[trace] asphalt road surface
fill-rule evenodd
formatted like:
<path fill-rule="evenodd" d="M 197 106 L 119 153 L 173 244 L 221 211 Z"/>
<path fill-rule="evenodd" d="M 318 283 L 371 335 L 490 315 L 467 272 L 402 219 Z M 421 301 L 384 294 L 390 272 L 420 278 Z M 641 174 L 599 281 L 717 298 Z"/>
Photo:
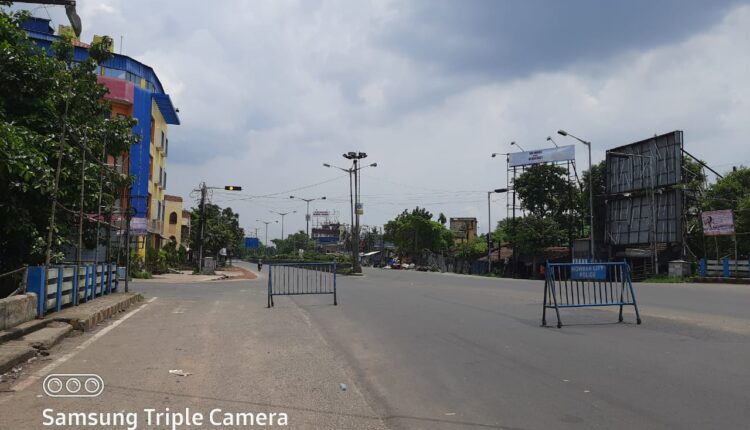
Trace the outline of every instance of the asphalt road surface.
<path fill-rule="evenodd" d="M 214 407 L 226 412 L 287 413 L 289 428 L 314 429 L 603 429 L 745 429 L 750 419 L 750 289 L 745 285 L 635 284 L 644 323 L 636 326 L 632 310 L 626 308 L 625 323 L 618 324 L 616 310 L 575 309 L 562 312 L 564 328 L 541 328 L 541 282 L 366 268 L 364 277 L 338 277 L 339 306 L 333 306 L 330 296 L 276 297 L 274 309 L 266 309 L 266 276 L 256 280 L 181 284 L 136 282 L 131 289 L 144 292 L 150 302 L 56 348 L 49 360 L 28 366 L 17 393 L 0 393 L 0 428 L 71 428 L 63 426 L 42 427 L 44 408 L 60 412 L 139 411 L 140 428 L 173 428 L 165 424 L 145 426 L 144 409 L 200 412 L 207 416 Z M 104 394 L 94 399 L 54 399 L 43 395 L 40 379 L 50 373 L 97 373 L 105 382 Z M 203 424 L 176 428 L 249 428 Z M 170 370 L 181 370 L 190 376 L 174 375 Z"/>
<path fill-rule="evenodd" d="M 644 323 L 636 326 L 633 313 L 626 310 L 625 324 L 618 324 L 615 310 L 576 309 L 562 312 L 564 328 L 540 328 L 543 283 L 534 281 L 499 280 L 455 275 L 367 269 L 363 278 L 340 278 L 339 307 L 319 306 L 319 300 L 301 296 L 293 299 L 305 309 L 336 350 L 344 354 L 351 367 L 355 369 L 371 405 L 390 427 L 413 429 L 464 429 L 477 428 L 528 429 L 560 428 L 661 429 L 747 428 L 750 420 L 750 289 L 747 285 L 635 284 Z"/>

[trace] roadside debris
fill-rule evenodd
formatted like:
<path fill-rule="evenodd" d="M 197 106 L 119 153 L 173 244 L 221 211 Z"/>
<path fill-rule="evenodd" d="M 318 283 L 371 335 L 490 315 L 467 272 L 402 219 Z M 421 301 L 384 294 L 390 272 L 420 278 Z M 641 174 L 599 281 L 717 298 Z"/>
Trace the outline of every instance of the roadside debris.
<path fill-rule="evenodd" d="M 179 376 L 188 376 L 192 374 L 193 373 L 186 372 L 181 369 L 176 369 L 172 370 L 169 370 L 169 373 L 172 374 Z"/>
<path fill-rule="evenodd" d="M 342 392 L 343 391 L 347 391 L 347 385 L 343 383 L 340 383 L 339 386 Z"/>

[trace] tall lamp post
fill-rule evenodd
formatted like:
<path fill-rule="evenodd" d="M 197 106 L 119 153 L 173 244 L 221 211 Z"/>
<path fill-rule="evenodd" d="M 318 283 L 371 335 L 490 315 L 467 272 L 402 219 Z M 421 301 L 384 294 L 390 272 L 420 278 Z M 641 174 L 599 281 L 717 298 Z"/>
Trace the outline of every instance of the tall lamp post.
<path fill-rule="evenodd" d="M 504 193 L 509 190 L 506 188 L 500 188 L 487 192 L 488 210 L 488 234 L 487 239 L 488 251 L 487 255 L 488 259 L 488 274 L 491 274 L 492 263 L 491 260 L 491 249 L 492 241 L 491 236 L 492 232 L 491 213 L 491 202 L 490 198 L 492 193 Z"/>
<path fill-rule="evenodd" d="M 287 212 L 279 212 L 271 210 L 270 211 L 270 212 L 281 216 L 281 239 L 283 240 L 285 239 L 284 234 L 284 217 L 289 214 L 292 213 L 296 213 L 296 209 L 295 211 Z"/>
<path fill-rule="evenodd" d="M 326 198 L 325 196 L 318 198 L 307 199 L 295 196 L 290 196 L 290 199 L 296 199 L 300 200 L 305 201 L 307 205 L 306 214 L 306 233 L 309 239 L 310 237 L 309 227 L 310 217 L 310 204 L 312 201 L 321 200 L 325 200 Z"/>
<path fill-rule="evenodd" d="M 352 273 L 361 273 L 361 268 L 359 262 L 359 215 L 361 215 L 360 196 L 360 185 L 361 181 L 359 178 L 361 169 L 368 167 L 377 167 L 377 163 L 372 163 L 364 166 L 360 165 L 360 160 L 366 158 L 367 154 L 363 152 L 349 152 L 342 155 L 345 159 L 352 160 L 352 166 L 348 169 L 324 163 L 324 167 L 336 168 L 350 174 L 350 193 L 352 216 L 352 253 L 353 263 Z"/>
<path fill-rule="evenodd" d="M 268 225 L 274 222 L 278 224 L 278 220 L 272 221 L 266 221 L 258 219 L 256 219 L 256 222 L 261 222 L 265 224 L 265 252 L 267 255 L 268 241 Z"/>
<path fill-rule="evenodd" d="M 651 205 L 650 240 L 650 244 L 652 252 L 652 263 L 654 267 L 654 272 L 657 276 L 659 272 L 658 265 L 658 255 L 656 245 L 657 241 L 656 220 L 657 213 L 656 212 L 655 189 L 655 170 L 654 172 L 655 157 L 651 155 L 647 155 L 616 152 L 612 151 L 607 151 L 607 155 L 614 158 L 627 159 L 631 160 L 635 157 L 649 160 L 649 165 L 651 181 L 650 194 Z"/>
<path fill-rule="evenodd" d="M 564 136 L 568 136 L 587 146 L 588 150 L 589 182 L 590 217 L 590 250 L 589 254 L 591 263 L 593 262 L 595 257 L 594 238 L 594 215 L 593 192 L 593 178 L 591 154 L 591 143 L 575 136 L 563 130 L 558 130 L 558 134 Z"/>

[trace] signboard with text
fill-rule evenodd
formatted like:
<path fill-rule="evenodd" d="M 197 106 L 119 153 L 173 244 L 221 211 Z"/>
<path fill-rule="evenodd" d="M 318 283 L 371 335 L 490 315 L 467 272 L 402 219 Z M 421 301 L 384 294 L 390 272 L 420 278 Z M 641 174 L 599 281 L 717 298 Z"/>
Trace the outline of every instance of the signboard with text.
<path fill-rule="evenodd" d="M 143 236 L 147 235 L 147 222 L 146 218 L 132 218 L 130 221 L 130 229 L 129 234 L 132 236 Z"/>
<path fill-rule="evenodd" d="M 708 236 L 712 236 L 735 235 L 735 227 L 733 219 L 733 210 L 718 210 L 716 211 L 707 211 L 702 213 L 702 222 L 704 235 Z"/>
<path fill-rule="evenodd" d="M 583 264 L 577 265 L 577 264 L 570 267 L 572 280 L 584 280 L 605 281 L 607 278 L 607 270 L 606 265 L 598 264 Z"/>
<path fill-rule="evenodd" d="M 575 146 L 570 145 L 553 148 L 548 148 L 537 150 L 512 153 L 508 154 L 508 166 L 512 167 L 530 165 L 553 162 L 570 161 L 575 161 Z"/>

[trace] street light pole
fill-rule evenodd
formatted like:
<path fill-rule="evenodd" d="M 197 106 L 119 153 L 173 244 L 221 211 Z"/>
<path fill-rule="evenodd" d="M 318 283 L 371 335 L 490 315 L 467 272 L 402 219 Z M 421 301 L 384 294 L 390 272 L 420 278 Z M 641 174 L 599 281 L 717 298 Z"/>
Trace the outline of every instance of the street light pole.
<path fill-rule="evenodd" d="M 290 196 L 290 199 L 296 199 L 301 200 L 306 202 L 306 233 L 309 239 L 310 237 L 309 227 L 310 219 L 310 203 L 313 201 L 320 200 L 324 200 L 327 198 L 324 196 L 319 198 L 315 198 L 307 199 L 299 197 L 294 196 Z"/>
<path fill-rule="evenodd" d="M 268 244 L 268 225 L 273 222 L 278 223 L 278 220 L 272 221 L 266 221 L 258 219 L 256 219 L 256 222 L 261 222 L 265 224 L 265 245 L 264 253 L 267 254 Z M 257 228 L 256 230 L 256 237 L 257 235 Z"/>
<path fill-rule="evenodd" d="M 296 213 L 296 211 L 286 212 L 283 213 L 270 210 L 271 213 L 274 213 L 281 216 L 281 239 L 283 240 L 285 239 L 284 234 L 284 217 L 289 214 L 292 213 Z"/>
<path fill-rule="evenodd" d="M 564 136 L 568 136 L 577 140 L 588 147 L 589 184 L 590 215 L 590 250 L 589 254 L 591 263 L 593 262 L 595 257 L 594 238 L 594 215 L 593 192 L 593 177 L 591 153 L 591 142 L 586 141 L 575 136 L 563 130 L 558 130 L 558 134 Z"/>
<path fill-rule="evenodd" d="M 324 163 L 324 166 L 330 168 L 336 168 L 350 174 L 350 195 L 352 215 L 352 266 L 352 273 L 361 273 L 361 268 L 359 264 L 359 213 L 356 211 L 360 204 L 360 195 L 359 190 L 361 181 L 359 178 L 359 171 L 367 167 L 377 167 L 377 163 L 373 163 L 368 165 L 360 166 L 358 161 L 367 157 L 367 154 L 362 152 L 349 152 L 342 155 L 345 158 L 353 161 L 352 167 L 348 169 Z M 352 174 L 353 178 L 354 183 L 352 185 Z"/>
<path fill-rule="evenodd" d="M 488 240 L 487 238 L 488 251 L 487 255 L 488 259 L 488 275 L 491 274 L 492 263 L 491 260 L 491 247 L 492 243 L 491 236 L 492 232 L 491 213 L 491 202 L 490 197 L 492 193 L 503 193 L 509 190 L 506 188 L 501 188 L 487 192 L 488 212 Z"/>

